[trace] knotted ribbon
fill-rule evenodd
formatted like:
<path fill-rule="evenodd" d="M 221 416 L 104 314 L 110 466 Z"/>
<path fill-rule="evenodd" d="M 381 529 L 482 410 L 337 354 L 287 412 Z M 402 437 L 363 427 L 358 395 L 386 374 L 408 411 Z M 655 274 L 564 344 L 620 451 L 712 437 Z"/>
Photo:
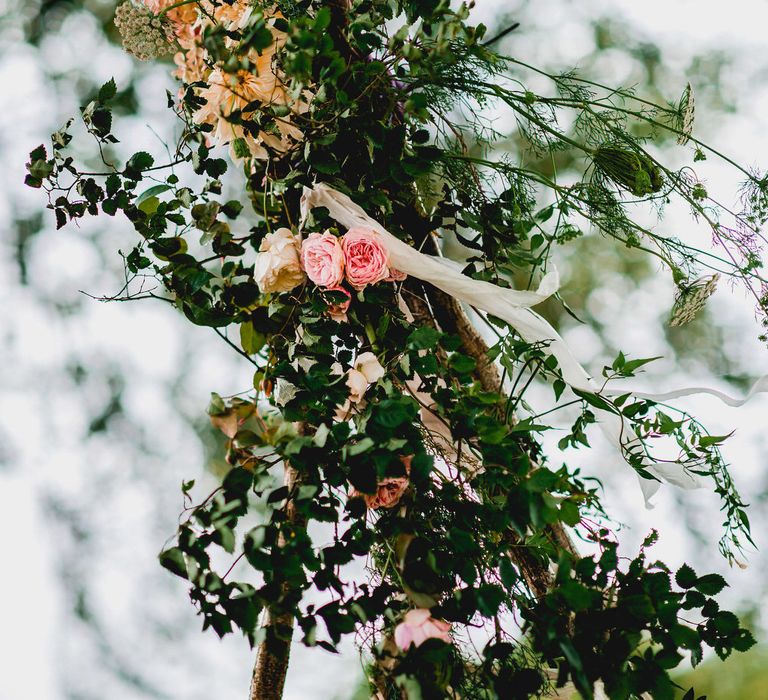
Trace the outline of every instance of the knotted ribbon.
<path fill-rule="evenodd" d="M 564 381 L 573 388 L 585 392 L 610 396 L 631 394 L 635 397 L 659 402 L 699 394 L 713 395 L 731 407 L 741 406 L 755 395 L 768 391 L 768 376 L 762 377 L 744 398 L 735 398 L 721 391 L 704 387 L 689 387 L 658 394 L 635 391 L 627 387 L 606 389 L 598 385 L 583 368 L 559 333 L 545 319 L 530 308 L 550 297 L 559 289 L 559 278 L 555 269 L 546 274 L 535 291 L 523 291 L 499 287 L 492 283 L 468 277 L 446 260 L 420 252 L 393 235 L 344 194 L 323 183 L 319 183 L 311 188 L 305 187 L 301 201 L 302 224 L 313 207 L 325 207 L 332 218 L 347 228 L 361 227 L 374 231 L 380 235 L 388 251 L 391 266 L 399 271 L 428 283 L 459 300 L 505 321 L 528 343 L 543 343 L 545 351 L 556 358 Z M 701 477 L 688 472 L 679 464 L 659 463 L 643 455 L 643 467 L 655 477 L 686 489 L 702 487 Z M 626 450 L 640 442 L 632 430 L 625 430 L 624 418 L 610 411 L 596 409 L 601 418 L 600 426 L 611 441 Z M 660 485 L 658 481 L 640 478 L 640 483 L 647 504 Z"/>

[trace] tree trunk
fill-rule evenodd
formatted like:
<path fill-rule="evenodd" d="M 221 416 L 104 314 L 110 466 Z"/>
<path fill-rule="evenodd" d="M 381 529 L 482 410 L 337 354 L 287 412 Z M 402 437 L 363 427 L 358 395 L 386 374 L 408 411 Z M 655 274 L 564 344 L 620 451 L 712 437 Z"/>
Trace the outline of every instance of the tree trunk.
<path fill-rule="evenodd" d="M 265 622 L 266 636 L 258 648 L 250 689 L 250 700 L 281 700 L 289 664 L 291 643 L 295 618 L 291 612 L 278 612 L 267 609 Z M 285 467 L 284 482 L 289 490 L 289 499 L 286 505 L 286 523 L 296 527 L 306 526 L 305 518 L 296 510 L 293 494 L 299 480 L 299 474 L 286 462 Z M 285 540 L 281 533 L 277 546 L 284 546 Z M 289 593 L 287 585 L 283 584 L 283 594 Z"/>
<path fill-rule="evenodd" d="M 497 367 L 488 357 L 488 345 L 467 316 L 460 303 L 454 298 L 428 285 L 409 280 L 406 301 L 411 312 L 418 322 L 438 327 L 444 332 L 457 335 L 461 339 L 464 352 L 475 359 L 477 366 L 475 373 L 477 378 L 484 390 L 502 394 L 503 387 Z M 548 589 L 552 582 L 552 573 L 548 564 L 535 557 L 524 547 L 517 547 L 517 536 L 510 532 L 510 555 L 518 566 L 527 583 L 536 596 L 542 596 Z M 548 535 L 560 548 L 564 548 L 575 555 L 577 551 L 569 535 L 561 523 L 548 527 Z"/>

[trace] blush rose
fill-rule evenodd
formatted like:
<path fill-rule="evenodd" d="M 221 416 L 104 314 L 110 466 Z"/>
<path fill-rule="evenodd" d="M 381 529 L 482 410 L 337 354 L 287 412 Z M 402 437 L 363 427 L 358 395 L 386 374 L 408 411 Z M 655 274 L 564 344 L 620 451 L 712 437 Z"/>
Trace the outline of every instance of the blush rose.
<path fill-rule="evenodd" d="M 352 287 L 359 290 L 370 284 L 374 284 L 390 277 L 388 253 L 379 235 L 373 230 L 358 227 L 350 229 L 342 238 L 341 245 L 344 254 L 346 269 L 346 279 Z"/>
<path fill-rule="evenodd" d="M 335 303 L 329 300 L 327 312 L 331 319 L 338 322 L 347 322 L 347 312 L 351 303 L 352 297 L 349 291 L 343 287 L 338 286 L 329 287 L 323 291 L 337 293 L 337 297 L 343 296 L 342 301 Z"/>
<path fill-rule="evenodd" d="M 451 644 L 450 630 L 452 626 L 446 621 L 433 618 L 428 609 L 415 609 L 407 612 L 402 621 L 396 627 L 394 631 L 395 642 L 400 649 L 407 651 L 412 644 L 417 647 L 429 639 L 439 639 L 446 643 Z"/>
<path fill-rule="evenodd" d="M 303 242 L 301 248 L 301 261 L 303 268 L 310 280 L 320 287 L 329 288 L 337 287 L 343 279 L 345 262 L 345 256 L 338 238 L 329 232 L 321 233 L 311 233 Z"/>

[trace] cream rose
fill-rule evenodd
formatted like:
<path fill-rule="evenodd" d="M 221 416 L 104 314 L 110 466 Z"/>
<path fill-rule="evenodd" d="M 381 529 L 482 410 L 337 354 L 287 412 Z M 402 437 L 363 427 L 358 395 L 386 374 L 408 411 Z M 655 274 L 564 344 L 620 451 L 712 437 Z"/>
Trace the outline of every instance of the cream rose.
<path fill-rule="evenodd" d="M 358 371 L 363 374 L 369 384 L 374 383 L 380 379 L 387 373 L 374 353 L 370 352 L 364 352 L 357 357 L 354 367 Z"/>
<path fill-rule="evenodd" d="M 262 293 L 283 292 L 290 291 L 303 282 L 306 277 L 301 267 L 299 254 L 300 238 L 286 228 L 281 228 L 264 236 L 259 248 L 254 267 L 254 278 Z"/>
<path fill-rule="evenodd" d="M 362 399 L 369 385 L 369 383 L 365 375 L 357 369 L 353 368 L 347 374 L 346 383 L 350 391 L 349 396 L 349 400 L 353 403 L 359 403 Z"/>

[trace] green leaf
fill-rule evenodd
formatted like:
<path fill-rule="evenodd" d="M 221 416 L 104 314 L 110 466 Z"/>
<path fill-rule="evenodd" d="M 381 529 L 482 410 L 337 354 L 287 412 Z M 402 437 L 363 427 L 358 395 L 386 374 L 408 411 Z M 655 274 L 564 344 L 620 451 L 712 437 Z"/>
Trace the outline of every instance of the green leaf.
<path fill-rule="evenodd" d="M 699 447 L 705 448 L 721 444 L 726 440 L 734 434 L 732 432 L 725 435 L 717 436 L 713 436 L 709 435 L 700 437 L 699 442 Z"/>
<path fill-rule="evenodd" d="M 263 348 L 267 340 L 265 335 L 257 331 L 253 323 L 250 321 L 240 324 L 240 340 L 243 351 L 250 355 L 255 355 Z"/>
<path fill-rule="evenodd" d="M 180 548 L 173 547 L 160 553 L 159 558 L 160 564 L 165 568 L 180 577 L 187 579 L 188 577 L 187 567 L 184 554 Z"/>
<path fill-rule="evenodd" d="M 150 198 L 155 197 L 160 194 L 171 189 L 170 185 L 164 184 L 158 184 L 147 189 L 138 196 L 135 201 L 135 205 L 141 208 L 141 204 Z"/>
<path fill-rule="evenodd" d="M 98 101 L 102 103 L 106 103 L 115 97 L 117 89 L 116 84 L 114 78 L 110 78 L 107 82 L 102 85 L 99 91 L 98 96 Z"/>
<path fill-rule="evenodd" d="M 427 350 L 435 348 L 441 336 L 440 332 L 428 326 L 424 326 L 411 333 L 407 341 L 408 348 L 419 350 Z"/>
<path fill-rule="evenodd" d="M 708 596 L 714 596 L 721 592 L 728 584 L 722 576 L 718 574 L 710 574 L 698 578 L 694 584 L 696 589 L 701 593 Z"/>
<path fill-rule="evenodd" d="M 499 566 L 499 571 L 502 582 L 507 589 L 510 590 L 516 585 L 519 580 L 518 572 L 517 571 L 508 557 L 505 556 L 501 558 Z"/>
<path fill-rule="evenodd" d="M 710 620 L 710 624 L 722 635 L 731 635 L 739 630 L 739 621 L 737 616 L 733 613 L 729 611 L 720 611 Z"/>
<path fill-rule="evenodd" d="M 159 205 L 160 201 L 157 197 L 151 196 L 152 197 L 145 198 L 138 206 L 139 209 L 149 216 L 150 216 L 156 212 Z"/>
<path fill-rule="evenodd" d="M 141 172 L 153 166 L 154 162 L 154 158 L 149 153 L 141 151 L 132 155 L 126 163 L 124 174 L 131 179 L 137 180 L 141 178 Z"/>
<path fill-rule="evenodd" d="M 675 575 L 675 581 L 681 588 L 688 589 L 693 587 L 697 581 L 697 576 L 693 568 L 686 564 L 683 564 L 678 570 Z"/>
<path fill-rule="evenodd" d="M 449 360 L 449 365 L 459 374 L 467 374 L 472 372 L 475 368 L 477 363 L 474 358 L 458 353 L 454 353 Z"/>

